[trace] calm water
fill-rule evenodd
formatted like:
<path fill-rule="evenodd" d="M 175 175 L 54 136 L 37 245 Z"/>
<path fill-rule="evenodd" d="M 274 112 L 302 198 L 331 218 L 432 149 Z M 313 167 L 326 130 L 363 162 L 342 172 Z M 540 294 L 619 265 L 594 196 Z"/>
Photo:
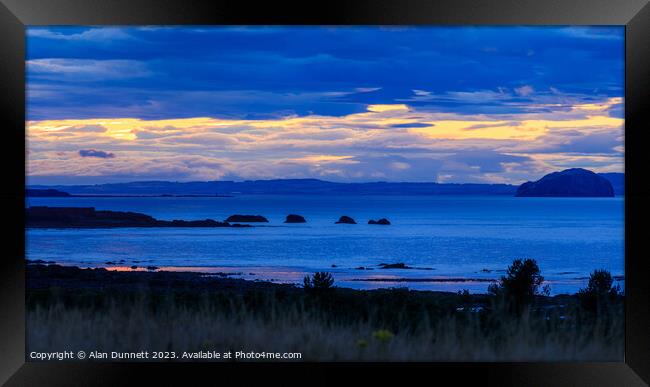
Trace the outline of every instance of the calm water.
<path fill-rule="evenodd" d="M 27 230 L 27 255 L 29 259 L 38 259 L 85 267 L 116 267 L 105 262 L 125 260 L 118 268 L 153 265 L 164 269 L 172 268 L 233 273 L 247 279 L 264 279 L 282 282 L 300 282 L 305 273 L 323 270 L 332 272 L 338 285 L 359 288 L 406 286 L 416 289 L 485 291 L 489 283 L 481 280 L 498 278 L 514 258 L 533 258 L 537 260 L 554 293 L 574 292 L 586 283 L 585 277 L 595 268 L 606 268 L 616 275 L 624 275 L 624 198 L 519 198 L 500 196 L 328 196 L 264 196 L 220 198 L 30 198 L 27 205 L 70 206 L 92 206 L 98 209 L 132 211 L 148 214 L 160 219 L 223 219 L 233 214 L 261 214 L 270 220 L 264 226 L 245 229 L 208 228 L 116 229 L 81 230 L 77 229 Z M 444 282 L 377 282 L 358 279 L 401 278 L 444 279 Z M 302 214 L 307 220 L 307 224 L 282 224 L 288 213 Z M 377 264 L 403 262 L 415 269 L 378 269 Z M 357 225 L 334 225 L 340 215 L 349 215 L 358 221 Z M 386 217 L 392 222 L 391 226 L 366 225 L 368 219 Z M 360 265 L 374 270 L 359 270 Z"/>

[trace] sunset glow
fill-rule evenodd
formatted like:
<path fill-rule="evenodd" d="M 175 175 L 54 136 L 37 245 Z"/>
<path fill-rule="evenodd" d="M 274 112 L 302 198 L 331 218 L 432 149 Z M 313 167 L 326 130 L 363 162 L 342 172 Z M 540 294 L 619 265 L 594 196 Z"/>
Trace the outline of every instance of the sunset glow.
<path fill-rule="evenodd" d="M 602 172 L 623 172 L 623 142 L 622 53 L 613 49 L 623 36 L 619 28 L 598 29 L 598 34 L 574 34 L 575 30 L 523 28 L 518 32 L 530 38 L 527 42 L 498 29 L 485 29 L 481 36 L 469 28 L 355 29 L 356 36 L 345 29 L 304 28 L 295 30 L 292 41 L 287 28 L 249 29 L 237 39 L 251 39 L 248 52 L 221 38 L 233 36 L 235 28 L 172 29 L 156 34 L 144 28 L 118 28 L 107 34 L 88 33 L 97 29 L 32 28 L 28 31 L 28 177 L 33 183 L 93 183 L 140 180 L 185 180 L 312 178 L 336 181 L 377 181 L 504 182 L 517 184 L 560 168 L 575 166 Z M 462 40 L 480 40 L 465 52 L 435 39 L 415 40 L 415 36 L 432 38 L 452 31 Z M 470 85 L 466 81 L 491 66 L 492 60 L 510 68 Z M 372 43 L 379 36 L 399 42 L 403 52 Z M 579 45 L 574 52 L 562 52 L 562 63 L 557 63 L 559 46 Z M 287 47 L 275 42 L 257 47 L 257 39 L 286 39 Z M 170 45 L 163 62 L 155 47 L 161 43 Z M 589 56 L 590 71 L 578 74 L 573 69 L 583 65 Z M 181 53 L 180 44 L 190 38 L 199 40 Z M 338 67 L 336 74 L 326 74 L 329 65 Z M 360 44 L 368 49 L 365 54 L 353 50 Z M 317 47 L 310 45 L 308 37 L 323 43 Z M 177 72 L 197 73 L 198 79 Z M 103 39 L 99 47 L 93 46 L 100 35 Z M 175 62 L 188 56 L 184 65 Z"/>

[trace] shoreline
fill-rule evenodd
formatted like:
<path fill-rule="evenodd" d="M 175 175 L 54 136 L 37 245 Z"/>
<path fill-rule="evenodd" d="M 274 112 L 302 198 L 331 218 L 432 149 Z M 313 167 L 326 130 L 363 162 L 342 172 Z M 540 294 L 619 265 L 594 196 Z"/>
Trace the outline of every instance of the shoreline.
<path fill-rule="evenodd" d="M 235 295 L 258 294 L 282 294 L 298 296 L 308 293 L 303 287 L 294 284 L 236 278 L 225 272 L 206 273 L 187 271 L 118 271 L 101 268 L 85 268 L 55 264 L 28 263 L 26 267 L 26 289 L 27 297 L 35 297 L 39 294 L 57 292 L 75 297 L 77 293 L 103 295 L 107 294 L 163 296 L 174 294 L 196 297 L 212 294 L 231 294 Z M 336 286 L 336 282 L 330 291 L 361 301 L 367 297 L 381 297 L 392 294 L 408 294 L 435 302 L 443 301 L 465 308 L 467 302 L 461 292 L 411 289 L 403 286 L 360 289 Z M 535 304 L 540 308 L 559 307 L 577 302 L 577 294 L 556 294 L 554 295 L 535 295 Z M 471 293 L 472 310 L 477 311 L 488 305 L 493 296 L 487 293 Z"/>
<path fill-rule="evenodd" d="M 99 266 L 99 267 L 68 265 L 59 262 L 39 260 L 27 260 L 27 277 L 36 280 L 27 286 L 34 289 L 46 287 L 49 282 L 67 288 L 85 288 L 125 286 L 130 289 L 155 284 L 154 288 L 163 283 L 172 288 L 177 285 L 184 289 L 194 287 L 198 290 L 226 288 L 237 288 L 241 290 L 258 289 L 294 289 L 302 292 L 301 282 L 284 279 L 268 278 L 258 273 L 253 273 L 251 268 L 200 267 L 189 266 L 179 267 L 144 265 L 129 265 L 124 262 L 115 262 L 115 266 Z M 470 286 L 469 290 L 473 296 L 488 296 L 487 291 L 476 291 L 471 285 L 483 287 L 496 282 L 499 278 L 475 278 L 452 276 L 448 277 L 420 278 L 391 277 L 395 273 L 390 273 L 374 278 L 338 278 L 335 283 L 335 287 L 343 291 L 362 292 L 371 292 L 398 289 L 423 293 L 458 294 L 462 289 L 433 289 L 408 286 L 429 284 L 446 285 L 464 284 Z M 547 297 L 573 297 L 577 292 L 560 292 Z M 300 273 L 296 278 L 301 279 L 310 272 Z M 347 284 L 358 283 L 363 287 L 352 287 Z M 381 286 L 372 287 L 373 282 Z M 273 273 L 279 273 L 276 269 Z"/>
<path fill-rule="evenodd" d="M 128 260 L 134 264 L 129 264 L 126 260 L 108 261 L 98 266 L 89 266 L 42 260 L 32 260 L 26 259 L 28 267 L 36 265 L 66 268 L 72 268 L 82 270 L 95 270 L 119 273 L 177 274 L 190 276 L 226 278 L 258 283 L 263 282 L 274 284 L 296 286 L 301 281 L 291 281 L 287 276 L 283 279 L 267 278 L 265 270 L 271 273 L 284 273 L 280 269 L 287 269 L 286 272 L 297 275 L 300 280 L 304 275 L 311 274 L 312 271 L 299 272 L 289 267 L 276 268 L 272 267 L 208 266 L 157 266 L 141 261 Z M 465 283 L 495 283 L 499 278 L 481 278 L 452 276 L 446 277 L 442 275 L 435 277 L 401 277 L 394 270 L 410 273 L 414 271 L 427 272 L 435 270 L 431 268 L 423 268 L 409 267 L 405 269 L 382 269 L 380 265 L 376 268 L 367 267 L 361 268 L 343 268 L 339 266 L 323 270 L 336 274 L 348 274 L 349 278 L 339 279 L 341 283 L 354 282 L 401 283 L 440 283 L 444 284 Z M 373 290 L 339 285 L 339 288 L 355 290 Z M 362 278 L 358 276 L 372 271 L 371 277 Z M 424 289 L 410 289 L 422 291 L 436 291 Z M 398 285 L 394 287 L 407 287 L 404 285 Z M 456 293 L 451 291 L 442 291 L 446 293 Z M 386 285 L 384 289 L 391 287 Z M 342 269 L 346 271 L 336 271 Z"/>
<path fill-rule="evenodd" d="M 136 269 L 116 270 L 102 267 L 90 268 L 61 264 L 48 261 L 35 260 L 26 263 L 27 289 L 44 289 L 51 286 L 61 287 L 66 289 L 119 288 L 123 290 L 140 290 L 144 287 L 149 287 L 153 290 L 160 289 L 172 290 L 176 289 L 213 290 L 233 289 L 242 290 L 290 290 L 302 292 L 303 288 L 294 283 L 285 283 L 262 279 L 246 279 L 237 277 L 245 273 L 232 273 L 221 271 L 210 272 L 183 270 L 162 270 L 158 268 L 149 271 L 145 265 Z M 436 294 L 457 295 L 457 292 L 449 291 L 407 289 L 403 286 L 378 288 L 374 289 L 360 289 L 334 285 L 335 288 L 346 292 L 358 292 L 362 293 L 388 291 L 396 289 L 412 292 Z M 488 296 L 484 293 L 472 293 L 476 297 Z M 455 282 L 459 278 L 452 278 L 450 282 Z M 445 282 L 443 278 L 434 282 Z M 564 297 L 571 295 L 556 295 Z M 387 279 L 378 279 L 382 282 Z"/>
<path fill-rule="evenodd" d="M 274 352 L 301 352 L 305 361 L 373 360 L 510 361 L 515 352 L 521 354 L 517 359 L 536 360 L 567 360 L 614 361 L 623 353 L 622 297 L 617 298 L 611 309 L 597 315 L 586 314 L 582 309 L 577 295 L 536 296 L 521 317 L 513 313 L 493 295 L 389 288 L 363 290 L 335 287 L 324 289 L 305 289 L 299 286 L 231 278 L 224 273 L 213 275 L 189 272 L 145 271 L 124 272 L 53 265 L 28 264 L 26 272 L 27 350 L 39 352 L 56 352 L 64 348 L 76 351 L 134 351 L 146 348 L 155 351 L 194 351 L 212 349 L 221 351 L 243 348 Z M 553 342 L 553 351 L 538 351 L 540 339 Z"/>
<path fill-rule="evenodd" d="M 479 270 L 467 275 L 452 273 L 439 273 L 433 268 L 414 267 L 407 269 L 382 269 L 378 267 L 351 267 L 340 266 L 316 268 L 310 268 L 287 266 L 268 266 L 188 265 L 174 266 L 156 263 L 149 260 L 120 260 L 101 262 L 66 262 L 40 259 L 32 260 L 26 259 L 27 266 L 39 265 L 56 266 L 86 270 L 97 270 L 115 273 L 137 273 L 159 274 L 161 276 L 176 274 L 230 279 L 259 283 L 265 282 L 271 284 L 301 287 L 304 276 L 320 271 L 330 272 L 334 277 L 336 288 L 363 291 L 397 288 L 427 292 L 457 293 L 466 290 L 475 295 L 487 294 L 488 285 L 498 282 L 506 270 Z M 574 295 L 587 284 L 588 275 L 571 271 L 572 277 L 560 277 L 546 276 L 545 284 L 551 287 L 551 296 Z M 613 280 L 624 288 L 625 279 L 624 275 L 612 275 Z M 561 275 L 570 273 L 557 273 Z"/>
<path fill-rule="evenodd" d="M 95 289 L 99 290 L 114 289 L 133 291 L 148 289 L 153 291 L 186 290 L 214 290 L 218 289 L 243 290 L 261 290 L 297 288 L 293 285 L 272 283 L 267 281 L 252 281 L 230 277 L 227 273 L 213 273 L 209 274 L 184 271 L 118 271 L 101 268 L 85 268 L 55 264 L 27 263 L 26 268 L 26 287 L 28 291 L 32 290 L 47 289 L 54 286 L 63 288 L 67 290 L 82 289 Z"/>

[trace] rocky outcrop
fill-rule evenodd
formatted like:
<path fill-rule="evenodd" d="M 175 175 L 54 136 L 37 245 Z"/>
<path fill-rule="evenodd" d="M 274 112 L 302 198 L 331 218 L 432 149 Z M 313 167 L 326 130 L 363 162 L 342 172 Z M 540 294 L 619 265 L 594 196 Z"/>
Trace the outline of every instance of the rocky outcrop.
<path fill-rule="evenodd" d="M 371 220 L 368 221 L 368 224 L 375 225 L 389 225 L 391 224 L 390 221 L 385 218 L 383 218 L 376 221 L 371 219 Z"/>
<path fill-rule="evenodd" d="M 270 221 L 261 215 L 242 215 L 236 214 L 234 215 L 230 215 L 226 221 L 227 222 L 233 222 L 254 223 L 267 223 Z"/>
<path fill-rule="evenodd" d="M 306 221 L 304 217 L 300 215 L 293 214 L 288 214 L 284 223 L 306 223 Z"/>
<path fill-rule="evenodd" d="M 226 219 L 226 222 L 241 222 L 248 223 L 259 222 L 268 223 L 268 221 L 264 216 L 258 215 L 246 215 L 234 214 L 236 215 L 232 215 Z"/>
<path fill-rule="evenodd" d="M 356 222 L 353 218 L 346 216 L 341 216 L 337 222 L 334 223 L 339 224 L 356 224 Z"/>
<path fill-rule="evenodd" d="M 210 219 L 189 221 L 183 220 L 175 220 L 169 221 L 156 219 L 148 215 L 134 212 L 110 211 L 97 211 L 92 207 L 56 207 L 34 206 L 26 209 L 26 227 L 31 228 L 106 228 L 129 227 L 251 227 L 246 225 L 232 224 L 225 222 L 221 222 Z"/>
<path fill-rule="evenodd" d="M 411 269 L 411 267 L 406 265 L 403 263 L 396 263 L 390 264 L 382 263 L 378 265 L 381 269 Z"/>
<path fill-rule="evenodd" d="M 611 183 L 605 178 L 591 171 L 579 168 L 575 168 L 549 174 L 534 182 L 527 182 L 521 185 L 518 189 L 515 196 L 522 197 L 614 197 L 614 191 Z"/>

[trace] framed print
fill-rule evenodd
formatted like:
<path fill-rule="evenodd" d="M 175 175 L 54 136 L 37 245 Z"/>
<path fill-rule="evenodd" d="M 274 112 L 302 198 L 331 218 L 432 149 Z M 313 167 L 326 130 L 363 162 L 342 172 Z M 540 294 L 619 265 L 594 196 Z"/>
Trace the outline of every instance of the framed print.
<path fill-rule="evenodd" d="M 360 369 L 371 378 L 385 370 L 445 374 L 464 380 L 505 385 L 643 385 L 650 380 L 646 246 L 645 114 L 647 110 L 650 8 L 644 0 L 615 5 L 604 1 L 546 2 L 466 1 L 450 3 L 370 1 L 317 3 L 309 5 L 190 2 L 2 1 L 4 113 L 8 146 L 4 152 L 7 254 L 3 262 L 3 381 L 15 385 L 118 384 L 139 373 L 186 384 L 188 366 L 195 377 L 216 372 L 234 381 L 247 379 L 253 367 L 273 379 L 307 370 L 334 379 L 334 371 Z"/>

